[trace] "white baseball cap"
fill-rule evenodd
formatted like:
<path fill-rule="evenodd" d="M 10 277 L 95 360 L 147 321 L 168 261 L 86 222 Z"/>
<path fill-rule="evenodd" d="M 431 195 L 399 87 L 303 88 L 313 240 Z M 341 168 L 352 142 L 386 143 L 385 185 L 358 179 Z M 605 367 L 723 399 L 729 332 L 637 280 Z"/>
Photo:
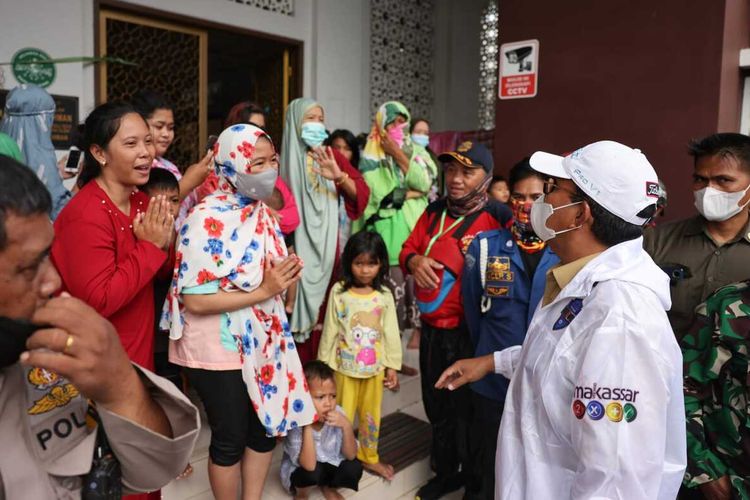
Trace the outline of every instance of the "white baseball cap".
<path fill-rule="evenodd" d="M 540 173 L 554 177 L 572 180 L 583 192 L 611 213 L 627 222 L 641 226 L 648 222 L 649 218 L 638 215 L 645 208 L 656 203 L 660 193 L 659 182 L 655 170 L 641 151 L 613 141 L 599 141 L 579 149 L 565 157 L 539 151 L 534 153 L 530 159 L 530 166 Z"/>

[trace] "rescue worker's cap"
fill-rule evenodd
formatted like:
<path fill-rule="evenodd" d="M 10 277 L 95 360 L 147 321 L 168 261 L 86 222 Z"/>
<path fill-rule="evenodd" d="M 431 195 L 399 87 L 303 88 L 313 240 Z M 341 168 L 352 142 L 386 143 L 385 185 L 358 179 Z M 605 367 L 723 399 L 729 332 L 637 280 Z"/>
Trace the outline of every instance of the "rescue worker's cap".
<path fill-rule="evenodd" d="M 445 163 L 450 161 L 455 160 L 465 166 L 472 168 L 481 168 L 487 173 L 492 173 L 494 166 L 492 155 L 488 148 L 481 144 L 470 141 L 465 141 L 457 147 L 455 151 L 445 152 L 438 156 L 438 160 Z"/>
<path fill-rule="evenodd" d="M 540 151 L 534 153 L 530 159 L 530 164 L 533 169 L 545 175 L 571 180 L 588 196 L 611 213 L 630 223 L 641 226 L 649 221 L 654 209 L 644 210 L 649 207 L 655 206 L 661 193 L 658 177 L 652 166 L 641 151 L 613 141 L 599 141 L 583 147 L 564 157 Z"/>

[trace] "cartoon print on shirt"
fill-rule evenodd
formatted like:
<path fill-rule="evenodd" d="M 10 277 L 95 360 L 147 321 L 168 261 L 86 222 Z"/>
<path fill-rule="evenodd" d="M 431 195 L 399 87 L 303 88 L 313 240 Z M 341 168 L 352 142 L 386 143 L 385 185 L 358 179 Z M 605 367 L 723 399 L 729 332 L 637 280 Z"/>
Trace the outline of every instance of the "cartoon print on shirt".
<path fill-rule="evenodd" d="M 355 360 L 361 369 L 368 367 L 373 367 L 377 365 L 377 355 L 375 347 L 380 338 L 380 318 L 376 311 L 369 312 L 359 311 L 351 318 L 350 327 L 352 332 L 352 336 L 359 349 L 356 355 Z"/>

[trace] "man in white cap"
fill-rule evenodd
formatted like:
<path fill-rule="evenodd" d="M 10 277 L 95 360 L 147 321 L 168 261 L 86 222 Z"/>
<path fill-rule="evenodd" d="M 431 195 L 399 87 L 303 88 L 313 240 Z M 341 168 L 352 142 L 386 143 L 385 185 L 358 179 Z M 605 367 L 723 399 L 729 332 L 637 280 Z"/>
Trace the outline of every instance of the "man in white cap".
<path fill-rule="evenodd" d="M 544 296 L 532 319 L 523 346 L 515 346 L 487 356 L 457 362 L 444 372 L 436 386 L 452 390 L 494 371 L 511 379 L 498 439 L 495 498 L 500 499 L 675 499 L 686 465 L 685 419 L 682 386 L 682 357 L 665 312 L 670 306 L 669 279 L 642 249 L 642 229 L 654 213 L 659 193 L 657 174 L 642 152 L 611 141 L 600 141 L 578 150 L 565 158 L 538 151 L 530 158 L 531 167 L 548 177 L 544 196 L 536 200 L 530 215 L 535 233 L 547 242 L 560 259 L 560 265 L 548 272 Z"/>

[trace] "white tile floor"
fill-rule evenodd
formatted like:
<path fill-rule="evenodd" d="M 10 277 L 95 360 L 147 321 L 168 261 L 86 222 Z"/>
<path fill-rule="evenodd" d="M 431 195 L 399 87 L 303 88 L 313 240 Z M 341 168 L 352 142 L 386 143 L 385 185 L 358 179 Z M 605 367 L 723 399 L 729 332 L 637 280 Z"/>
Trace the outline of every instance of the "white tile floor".
<path fill-rule="evenodd" d="M 413 499 L 418 488 L 431 477 L 427 458 L 413 464 L 397 474 L 394 480 L 390 483 L 366 472 L 360 482 L 360 491 L 340 490 L 347 499 L 360 500 L 370 500 Z M 195 471 L 189 478 L 173 481 L 162 490 L 162 498 L 166 500 L 213 500 L 207 475 L 208 448 L 210 433 L 205 424 L 197 442 L 191 463 Z M 383 405 L 383 416 L 399 410 L 422 420 L 426 420 L 421 398 L 420 378 L 416 377 L 401 377 L 401 390 L 397 393 L 385 392 Z M 287 500 L 291 498 L 281 485 L 279 474 L 279 467 L 283 448 L 278 445 L 274 451 L 272 466 L 264 489 L 263 500 Z M 418 351 L 404 349 L 404 363 L 414 367 L 418 367 Z M 462 490 L 443 497 L 447 500 L 457 500 L 463 497 Z M 319 491 L 310 496 L 312 500 L 318 500 L 323 498 Z"/>

